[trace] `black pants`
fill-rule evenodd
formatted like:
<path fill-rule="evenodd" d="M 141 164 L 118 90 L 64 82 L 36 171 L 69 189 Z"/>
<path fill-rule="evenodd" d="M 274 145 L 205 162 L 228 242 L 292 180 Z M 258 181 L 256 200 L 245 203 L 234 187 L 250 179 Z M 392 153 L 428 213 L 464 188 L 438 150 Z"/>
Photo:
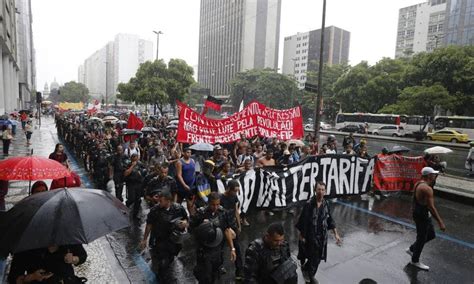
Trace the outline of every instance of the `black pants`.
<path fill-rule="evenodd" d="M 158 283 L 167 283 L 174 282 L 172 278 L 174 273 L 170 273 L 170 267 L 174 260 L 175 256 L 174 254 L 170 252 L 165 249 L 151 249 L 150 252 L 152 261 L 151 268 L 155 274 L 158 280 Z"/>
<path fill-rule="evenodd" d="M 243 266 L 242 255 L 240 247 L 240 244 L 238 236 L 233 240 L 233 244 L 236 251 L 236 255 L 235 268 L 236 275 L 243 272 Z"/>
<path fill-rule="evenodd" d="M 4 155 L 8 155 L 9 153 L 9 149 L 11 141 L 10 139 L 3 139 L 3 153 Z"/>
<path fill-rule="evenodd" d="M 210 251 L 204 251 L 200 248 L 198 249 L 197 254 L 197 263 L 194 269 L 194 275 L 200 284 L 213 284 L 219 278 L 220 274 L 220 269 L 223 264 L 223 258 L 222 247 L 218 247 Z"/>
<path fill-rule="evenodd" d="M 129 206 L 133 205 L 132 214 L 135 218 L 138 214 L 140 209 L 142 193 L 142 187 L 141 183 L 137 182 L 133 183 L 133 182 L 128 183 L 128 181 L 126 187 L 127 193 L 127 197 L 126 206 L 130 207 Z"/>
<path fill-rule="evenodd" d="M 414 222 L 415 220 L 417 234 L 415 242 L 410 246 L 410 250 L 413 254 L 412 258 L 412 262 L 418 262 L 422 251 L 425 244 L 435 238 L 435 233 L 431 218 L 425 219 L 427 218 L 418 218 L 414 217 Z"/>
<path fill-rule="evenodd" d="M 298 253 L 298 258 L 301 261 L 302 271 L 306 273 L 309 277 L 313 277 L 317 272 L 319 265 L 321 261 L 321 249 L 318 244 L 314 243 L 307 244 L 300 242 L 299 245 L 299 250 L 303 250 Z"/>
<path fill-rule="evenodd" d="M 123 192 L 124 181 L 122 176 L 115 174 L 114 173 L 114 178 L 115 190 L 115 194 L 117 198 L 118 199 L 123 202 L 123 196 L 122 198 Z"/>

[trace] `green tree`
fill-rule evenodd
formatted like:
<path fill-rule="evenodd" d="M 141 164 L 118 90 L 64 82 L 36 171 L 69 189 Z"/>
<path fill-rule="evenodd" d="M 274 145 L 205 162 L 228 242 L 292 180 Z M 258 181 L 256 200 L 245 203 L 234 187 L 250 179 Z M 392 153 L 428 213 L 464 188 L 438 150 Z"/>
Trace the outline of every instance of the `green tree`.
<path fill-rule="evenodd" d="M 190 87 L 195 81 L 193 77 L 194 71 L 192 67 L 187 64 L 184 60 L 180 59 L 171 59 L 168 64 L 168 67 L 166 79 L 166 91 L 168 95 L 168 102 L 172 107 L 175 113 L 176 101 L 177 100 L 183 101 L 186 94 L 189 94 Z"/>
<path fill-rule="evenodd" d="M 59 92 L 57 96 L 56 100 L 60 102 L 69 102 L 73 103 L 82 102 L 86 102 L 90 99 L 89 90 L 84 84 L 75 82 L 76 81 L 71 81 L 64 84 L 64 85 L 59 88 Z"/>
<path fill-rule="evenodd" d="M 270 107 L 282 109 L 297 106 L 296 101 L 301 99 L 301 92 L 298 90 L 296 82 L 294 79 L 282 74 L 277 73 L 272 69 L 255 69 L 242 72 L 237 74 L 235 78 L 231 80 L 230 84 L 231 88 L 231 101 L 234 107 L 238 107 L 244 97 L 244 105 L 251 101 L 256 100 Z"/>
<path fill-rule="evenodd" d="M 467 46 L 463 47 L 454 46 L 438 49 L 430 53 L 421 53 L 414 55 L 410 63 L 405 75 L 406 86 L 431 86 L 435 84 L 441 84 L 449 93 L 449 94 L 456 97 L 458 102 L 451 110 L 460 115 L 474 115 L 474 81 L 474 46 Z"/>
<path fill-rule="evenodd" d="M 330 65 L 325 64 L 323 68 L 322 84 L 323 90 L 323 118 L 328 121 L 333 121 L 339 109 L 339 103 L 335 95 L 335 85 L 338 79 L 349 70 L 350 66 L 344 64 L 338 65 Z M 315 102 L 315 98 L 317 94 L 311 92 L 303 91 L 301 103 L 303 114 L 305 118 L 314 118 Z M 317 85 L 319 71 L 307 71 L 307 82 L 314 85 Z M 315 61 L 310 64 L 313 70 L 319 70 L 318 68 L 319 64 Z"/>
<path fill-rule="evenodd" d="M 431 86 L 417 86 L 405 88 L 400 95 L 396 104 L 388 105 L 380 110 L 381 113 L 398 113 L 412 115 L 423 115 L 432 116 L 435 106 L 441 106 L 447 109 L 452 109 L 456 104 L 456 97 L 449 94 L 449 93 L 444 87 L 439 84 Z"/>

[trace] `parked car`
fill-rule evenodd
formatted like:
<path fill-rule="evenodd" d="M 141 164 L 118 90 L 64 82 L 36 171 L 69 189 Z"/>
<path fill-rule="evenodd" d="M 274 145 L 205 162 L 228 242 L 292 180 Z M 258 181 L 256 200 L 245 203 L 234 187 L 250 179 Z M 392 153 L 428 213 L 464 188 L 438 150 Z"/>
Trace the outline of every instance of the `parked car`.
<path fill-rule="evenodd" d="M 405 136 L 405 131 L 403 126 L 393 125 L 386 125 L 388 126 L 383 126 L 379 128 L 374 130 L 372 133 L 374 135 L 379 135 L 397 137 L 401 137 Z"/>
<path fill-rule="evenodd" d="M 350 124 L 338 129 L 338 131 L 343 132 L 350 132 L 361 133 L 365 133 L 365 132 L 364 128 L 359 125 L 356 125 Z"/>
<path fill-rule="evenodd" d="M 444 141 L 455 143 L 461 142 L 466 144 L 469 140 L 469 136 L 466 134 L 461 133 L 455 130 L 444 128 L 446 129 L 441 129 L 441 130 L 430 133 L 427 134 L 427 139 L 429 140 Z"/>

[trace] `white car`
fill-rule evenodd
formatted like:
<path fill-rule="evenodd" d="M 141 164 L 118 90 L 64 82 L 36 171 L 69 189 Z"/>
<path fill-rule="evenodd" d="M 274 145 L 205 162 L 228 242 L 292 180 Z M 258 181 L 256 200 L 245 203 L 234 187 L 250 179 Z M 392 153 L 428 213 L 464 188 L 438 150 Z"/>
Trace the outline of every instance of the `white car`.
<path fill-rule="evenodd" d="M 328 130 L 332 128 L 333 127 L 329 124 L 322 122 L 320 122 L 320 130 Z M 304 130 L 307 131 L 313 131 L 314 129 L 314 127 L 312 123 L 310 124 L 305 124 L 304 126 Z"/>
<path fill-rule="evenodd" d="M 394 125 L 391 125 L 387 126 L 383 126 L 379 128 L 374 130 L 372 133 L 374 135 L 379 135 L 397 137 L 404 137 L 405 135 L 405 131 L 403 127 L 403 126 Z"/>

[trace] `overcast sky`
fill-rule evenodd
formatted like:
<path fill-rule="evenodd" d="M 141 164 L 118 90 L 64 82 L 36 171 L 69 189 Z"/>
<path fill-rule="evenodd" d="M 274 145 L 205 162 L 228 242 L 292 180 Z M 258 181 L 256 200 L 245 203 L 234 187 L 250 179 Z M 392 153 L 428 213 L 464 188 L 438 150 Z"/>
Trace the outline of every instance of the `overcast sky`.
<path fill-rule="evenodd" d="M 196 66 L 198 62 L 199 22 L 200 0 L 32 0 L 34 41 L 37 59 L 36 64 L 38 89 L 42 90 L 45 82 L 50 83 L 56 77 L 59 84 L 77 79 L 77 68 L 87 57 L 102 47 L 118 33 L 128 33 L 137 34 L 143 38 L 151 40 L 156 44 L 156 38 L 152 31 L 161 29 L 159 56 L 167 61 L 171 58 L 183 58 L 190 66 Z M 383 57 L 394 57 L 398 14 L 399 8 L 423 2 L 422 0 L 328 0 L 326 22 L 327 26 L 332 25 L 351 31 L 350 64 L 354 65 L 365 59 L 373 64 Z M 280 39 L 280 68 L 283 51 L 283 40 L 285 36 L 320 28 L 321 24 L 322 0 L 282 0 Z"/>

